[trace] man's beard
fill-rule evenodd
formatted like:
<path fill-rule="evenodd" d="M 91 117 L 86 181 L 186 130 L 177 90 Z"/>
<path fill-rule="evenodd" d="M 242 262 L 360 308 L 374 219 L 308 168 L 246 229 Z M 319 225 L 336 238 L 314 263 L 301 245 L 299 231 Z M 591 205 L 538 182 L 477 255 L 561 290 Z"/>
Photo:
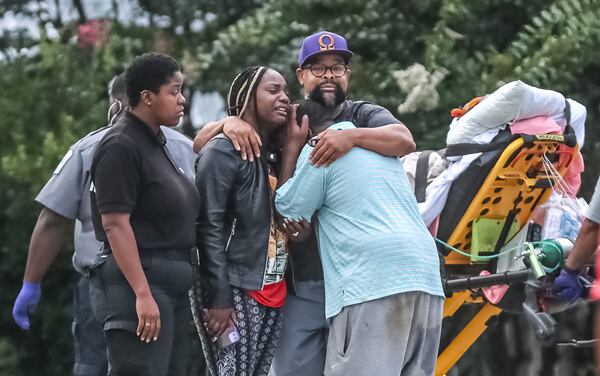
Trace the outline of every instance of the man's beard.
<path fill-rule="evenodd" d="M 339 105 L 345 101 L 346 97 L 346 93 L 338 83 L 334 83 L 336 88 L 333 96 L 329 95 L 325 96 L 320 86 L 316 86 L 309 94 L 308 98 L 326 107 L 335 107 Z"/>

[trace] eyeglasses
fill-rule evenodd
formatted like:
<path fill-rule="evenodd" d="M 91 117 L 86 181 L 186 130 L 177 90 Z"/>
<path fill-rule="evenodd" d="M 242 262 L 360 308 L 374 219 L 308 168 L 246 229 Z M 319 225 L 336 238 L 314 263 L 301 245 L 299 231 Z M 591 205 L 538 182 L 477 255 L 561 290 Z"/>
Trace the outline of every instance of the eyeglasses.
<path fill-rule="evenodd" d="M 328 69 L 330 70 L 332 74 L 336 77 L 342 77 L 346 73 L 348 69 L 347 65 L 339 63 L 341 64 L 334 64 L 330 66 L 326 66 L 322 64 L 309 64 L 304 67 L 304 69 L 310 69 L 311 73 L 316 77 L 321 77 L 325 75 Z"/>

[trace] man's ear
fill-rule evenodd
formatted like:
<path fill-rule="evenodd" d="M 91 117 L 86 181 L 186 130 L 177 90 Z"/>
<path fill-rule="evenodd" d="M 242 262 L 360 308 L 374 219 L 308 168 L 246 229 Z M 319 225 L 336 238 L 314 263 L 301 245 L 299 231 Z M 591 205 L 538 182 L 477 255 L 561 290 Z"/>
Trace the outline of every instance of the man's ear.
<path fill-rule="evenodd" d="M 296 71 L 296 75 L 299 82 L 301 86 L 304 86 L 304 70 L 300 68 L 297 68 Z"/>

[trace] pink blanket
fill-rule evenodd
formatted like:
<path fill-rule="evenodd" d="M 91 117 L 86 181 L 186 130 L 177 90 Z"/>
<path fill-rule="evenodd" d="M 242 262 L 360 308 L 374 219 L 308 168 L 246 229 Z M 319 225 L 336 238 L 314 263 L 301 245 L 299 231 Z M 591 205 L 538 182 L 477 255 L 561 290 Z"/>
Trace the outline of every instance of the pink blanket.
<path fill-rule="evenodd" d="M 526 134 L 530 135 L 554 133 L 562 133 L 562 129 L 552 118 L 541 116 L 522 120 L 513 123 L 510 127 L 512 134 Z M 584 161 L 581 153 L 578 153 L 576 158 L 570 166 L 563 178 L 566 183 L 569 187 L 574 195 L 579 191 L 581 184 L 581 174 L 584 170 Z M 562 153 L 561 158 L 565 156 Z"/>

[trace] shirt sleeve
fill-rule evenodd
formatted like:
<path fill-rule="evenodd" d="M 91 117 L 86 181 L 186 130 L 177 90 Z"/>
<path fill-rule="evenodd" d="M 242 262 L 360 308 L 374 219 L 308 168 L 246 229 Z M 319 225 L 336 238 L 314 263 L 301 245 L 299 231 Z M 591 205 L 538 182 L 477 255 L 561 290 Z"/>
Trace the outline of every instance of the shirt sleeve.
<path fill-rule="evenodd" d="M 395 118 L 390 111 L 378 105 L 370 103 L 362 103 L 356 112 L 354 122 L 357 127 L 369 128 L 373 128 L 391 124 L 402 124 L 402 122 Z"/>
<path fill-rule="evenodd" d="M 194 164 L 197 156 L 193 149 L 193 141 L 186 136 L 180 133 L 179 131 L 162 126 L 161 128 L 167 140 L 166 146 L 175 161 L 183 170 L 185 175 L 189 177 L 193 180 L 195 176 Z"/>
<path fill-rule="evenodd" d="M 118 143 L 114 143 L 106 146 L 104 151 L 95 155 L 92 170 L 92 177 L 99 214 L 114 212 L 122 212 L 131 213 L 136 206 L 141 177 L 140 173 L 141 165 L 135 149 Z"/>
<path fill-rule="evenodd" d="M 326 192 L 326 177 L 330 167 L 316 167 L 309 162 L 309 158 L 312 147 L 307 145 L 303 149 L 298 159 L 294 175 L 283 185 L 276 192 L 275 203 L 277 211 L 284 217 L 294 220 L 299 220 L 303 219 L 310 222 L 313 215 L 324 203 Z"/>
<path fill-rule="evenodd" d="M 586 217 L 593 222 L 600 223 L 600 177 L 597 181 L 593 195 L 591 199 L 587 210 L 585 214 L 585 218 Z"/>
<path fill-rule="evenodd" d="M 84 182 L 86 178 L 83 169 L 83 165 L 81 152 L 78 142 L 70 147 L 59 163 L 48 181 L 39 193 L 35 200 L 49 209 L 65 217 L 72 219 L 76 218 L 79 208 L 85 186 Z"/>

